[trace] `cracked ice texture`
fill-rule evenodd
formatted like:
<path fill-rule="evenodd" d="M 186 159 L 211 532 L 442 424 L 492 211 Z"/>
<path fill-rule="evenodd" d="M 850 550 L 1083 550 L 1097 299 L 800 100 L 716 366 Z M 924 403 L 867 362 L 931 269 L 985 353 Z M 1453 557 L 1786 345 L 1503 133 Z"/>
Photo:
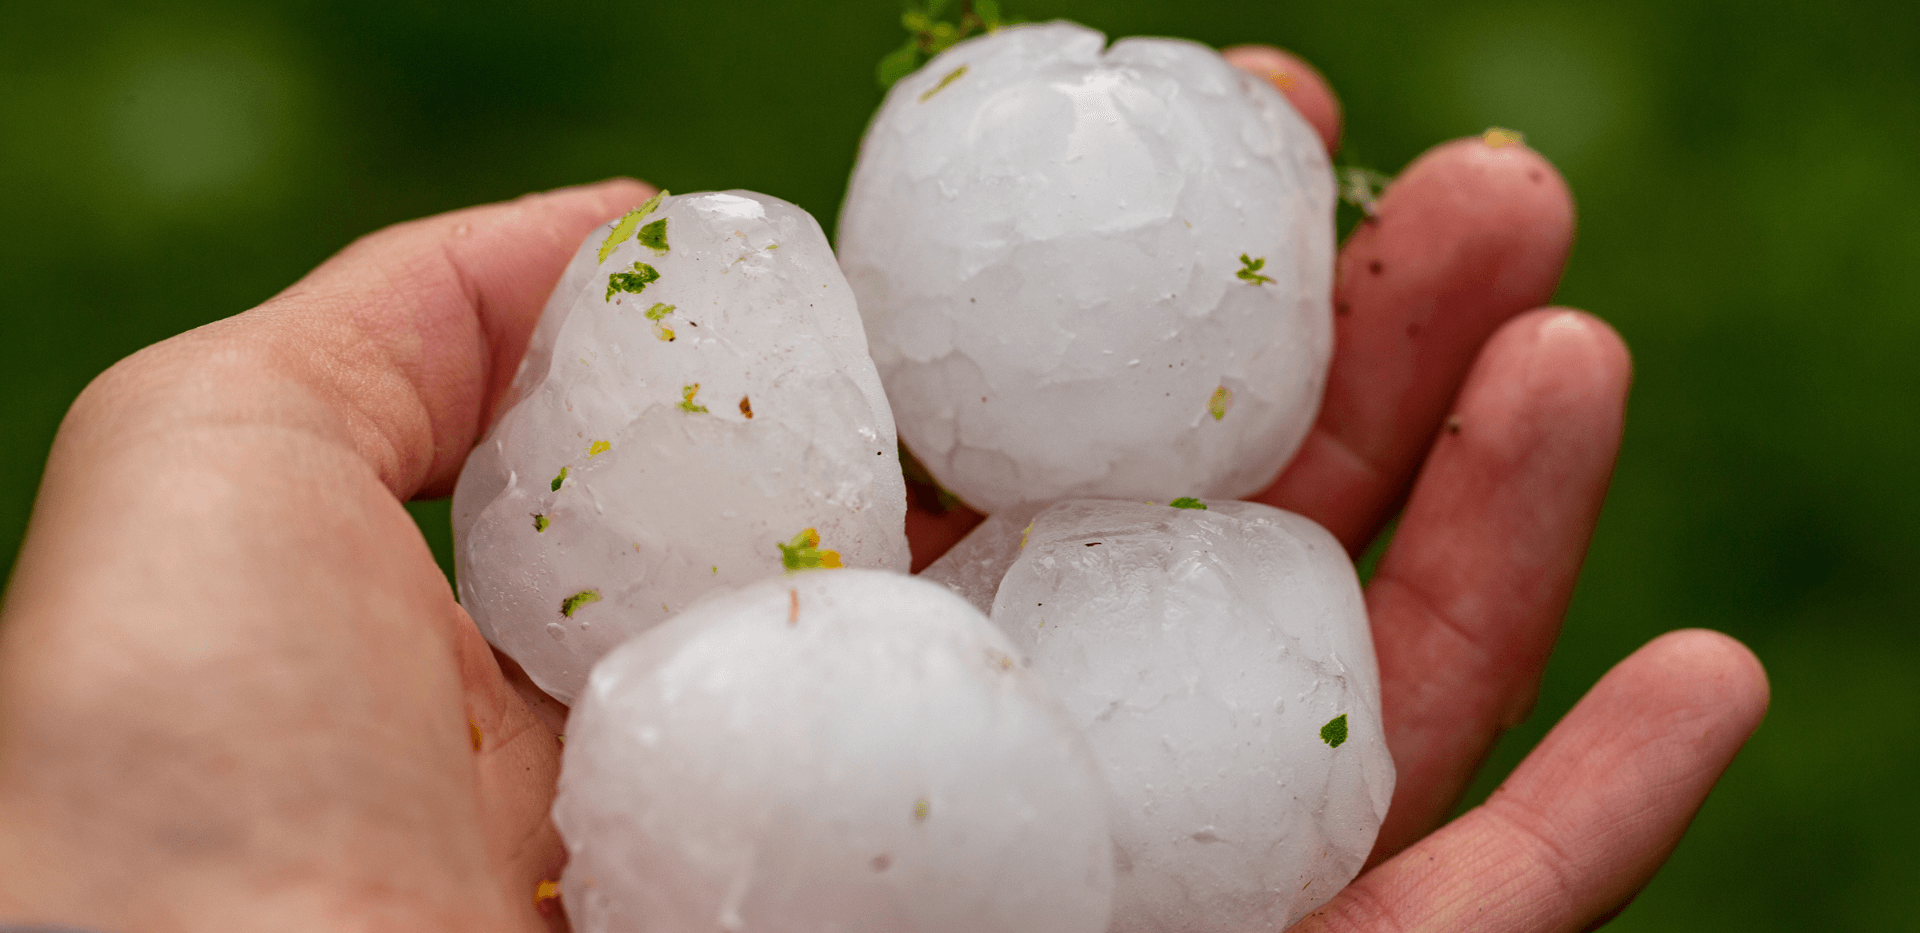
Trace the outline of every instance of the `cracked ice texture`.
<path fill-rule="evenodd" d="M 1021 665 L 1012 645 L 984 616 L 937 585 L 879 571 L 835 570 L 770 581 L 709 600 L 614 651 L 601 662 L 571 716 L 554 817 L 571 853 L 561 886 L 568 913 L 579 933 L 910 931 L 921 933 L 1103 933 L 1111 907 L 1113 867 L 1101 780 L 1091 754 L 1039 679 Z"/>
<path fill-rule="evenodd" d="M 1055 505 L 1037 516 L 995 599 L 993 616 L 1083 728 L 1114 794 L 1111 818 L 1117 868 L 1113 932 L 1282 930 L 1331 897 L 1356 875 L 1369 852 L 1391 797 L 1395 774 L 1381 728 L 1379 677 L 1361 593 L 1345 551 L 1328 532 L 1303 517 L 1254 503 L 1219 501 L 1202 511 L 1119 501 L 1080 500 Z M 1322 740 L 1321 728 L 1344 714 L 1349 736 L 1336 748 Z"/>
<path fill-rule="evenodd" d="M 1102 33 L 1064 22 L 1010 28 L 958 44 L 894 85 L 866 133 L 839 224 L 839 249 L 906 444 L 943 486 L 989 514 L 1016 503 L 1084 497 L 1246 496 L 1269 484 L 1302 441 L 1318 408 L 1330 354 L 1334 184 L 1326 153 L 1316 133 L 1268 83 L 1239 71 L 1207 47 L 1171 39 L 1124 39 L 1103 52 Z M 1243 254 L 1265 264 L 1244 278 Z M 1221 388 L 1222 418 L 1209 410 Z"/>
<path fill-rule="evenodd" d="M 512 406 L 468 458 L 454 496 L 453 518 L 460 599 L 488 640 L 516 659 L 541 688 L 570 704 L 599 656 L 717 588 L 738 586 L 783 572 L 781 545 L 810 528 L 846 565 L 906 570 L 905 495 L 892 417 L 870 359 L 853 300 L 816 221 L 795 205 L 747 191 L 669 197 L 641 222 L 667 221 L 663 254 L 631 234 L 601 261 L 600 250 L 618 221 L 599 226 L 584 242 L 546 305 L 508 399 Z M 638 293 L 608 292 L 611 275 L 631 272 L 638 261 L 659 274 Z M 563 610 L 563 600 L 591 589 L 601 598 Z"/>

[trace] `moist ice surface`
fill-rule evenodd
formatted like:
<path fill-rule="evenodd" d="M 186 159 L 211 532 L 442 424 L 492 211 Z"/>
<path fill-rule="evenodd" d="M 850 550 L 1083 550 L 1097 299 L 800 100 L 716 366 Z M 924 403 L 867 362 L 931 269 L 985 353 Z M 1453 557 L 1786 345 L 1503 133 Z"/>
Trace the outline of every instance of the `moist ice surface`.
<path fill-rule="evenodd" d="M 544 690 L 570 703 L 599 656 L 716 588 L 740 586 L 781 572 L 791 563 L 906 569 L 905 500 L 892 417 L 869 356 L 854 301 L 817 222 L 797 206 L 748 191 L 668 197 L 601 226 L 585 240 L 548 301 L 507 400 L 511 405 L 464 466 L 452 505 L 460 599 L 488 640 L 516 659 Z"/>
<path fill-rule="evenodd" d="M 1155 499 L 1247 496 L 1270 482 L 1301 442 L 1317 410 L 1330 354 L 1334 185 L 1327 157 L 1317 134 L 1267 82 L 1239 71 L 1204 45 L 1168 39 L 1124 39 L 1106 49 L 1104 35 L 1069 22 L 1010 27 L 954 46 L 894 85 L 865 135 L 839 224 L 839 251 L 905 443 L 943 486 L 982 511 L 1078 496 Z"/>
<path fill-rule="evenodd" d="M 993 620 L 1025 654 L 1086 735 L 1114 794 L 1111 821 L 1117 863 L 1113 932 L 1282 930 L 1331 897 L 1356 875 L 1371 848 L 1391 796 L 1395 775 L 1381 728 L 1379 676 L 1359 586 L 1342 546 L 1328 532 L 1301 516 L 1253 503 L 1209 500 L 1207 509 L 1179 509 L 1135 502 L 1078 500 L 1055 505 L 1035 517 L 994 599 Z"/>
<path fill-rule="evenodd" d="M 802 573 L 714 597 L 617 649 L 599 663 L 570 719 L 554 817 L 571 855 L 561 885 L 568 914 L 579 933 L 914 931 L 918 933 L 1102 933 L 1107 927 L 1114 878 L 1104 788 L 1083 740 L 1007 639 L 982 615 L 940 587 L 895 573 L 839 570 Z"/>

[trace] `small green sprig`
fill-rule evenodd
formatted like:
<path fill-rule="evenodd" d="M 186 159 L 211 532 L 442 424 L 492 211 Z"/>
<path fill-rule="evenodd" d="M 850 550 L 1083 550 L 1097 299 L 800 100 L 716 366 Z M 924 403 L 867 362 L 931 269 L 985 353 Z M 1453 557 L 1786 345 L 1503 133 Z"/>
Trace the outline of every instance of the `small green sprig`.
<path fill-rule="evenodd" d="M 1002 17 L 997 0 L 922 0 L 908 0 L 900 21 L 910 36 L 903 45 L 881 59 L 876 70 L 876 78 L 882 89 L 890 88 L 896 81 L 918 69 L 933 57 L 962 40 L 973 35 L 992 32 L 1019 21 Z M 948 19 L 958 5 L 957 21 Z"/>

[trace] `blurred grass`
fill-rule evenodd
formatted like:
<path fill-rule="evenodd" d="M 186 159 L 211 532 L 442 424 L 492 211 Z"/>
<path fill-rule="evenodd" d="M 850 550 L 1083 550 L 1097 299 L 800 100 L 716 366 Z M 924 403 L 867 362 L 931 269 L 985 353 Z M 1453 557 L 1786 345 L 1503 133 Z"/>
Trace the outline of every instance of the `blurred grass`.
<path fill-rule="evenodd" d="M 1438 140 L 1511 125 L 1562 168 L 1580 199 L 1581 237 L 1558 300 L 1602 314 L 1635 348 L 1637 381 L 1615 486 L 1535 715 L 1501 743 L 1475 796 L 1483 795 L 1606 668 L 1661 631 L 1691 625 L 1728 630 L 1756 649 L 1774 677 L 1775 708 L 1664 871 L 1614 930 L 1920 930 L 1919 806 L 1906 781 L 1920 763 L 1920 637 L 1912 630 L 1920 594 L 1920 500 L 1911 487 L 1920 448 L 1920 226 L 1913 170 L 1920 147 L 1920 11 L 1888 1 L 1769 7 L 1721 0 L 1499 3 L 1022 0 L 1012 13 L 1076 18 L 1114 34 L 1176 34 L 1218 44 L 1265 40 L 1304 53 L 1329 75 L 1345 100 L 1349 157 L 1391 172 Z M 354 237 L 387 223 L 538 189 L 629 173 L 681 191 L 745 187 L 792 199 L 831 227 L 861 129 L 879 98 L 872 65 L 900 40 L 892 0 L 829 4 L 282 2 L 0 5 L 0 438 L 0 550 L 12 563 L 49 441 L 64 409 L 93 374 L 142 345 L 259 303 Z M 413 506 L 444 556 L 446 504 Z"/>

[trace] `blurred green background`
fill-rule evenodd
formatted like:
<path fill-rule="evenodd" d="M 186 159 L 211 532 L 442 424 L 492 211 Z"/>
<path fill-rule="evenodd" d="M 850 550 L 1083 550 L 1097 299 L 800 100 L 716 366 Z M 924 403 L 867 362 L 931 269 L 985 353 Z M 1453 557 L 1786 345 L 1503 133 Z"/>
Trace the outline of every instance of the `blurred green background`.
<path fill-rule="evenodd" d="M 1110 32 L 1282 44 L 1315 60 L 1344 96 L 1349 156 L 1392 172 L 1437 140 L 1514 126 L 1563 169 L 1580 201 L 1580 237 L 1558 300 L 1605 316 L 1634 347 L 1638 371 L 1624 451 L 1588 566 L 1534 717 L 1504 741 L 1477 793 L 1484 794 L 1604 670 L 1660 631 L 1708 625 L 1745 639 L 1770 668 L 1774 708 L 1661 876 L 1614 925 L 1615 930 L 1920 930 L 1920 806 L 1913 791 L 1920 725 L 1920 501 L 1910 484 L 1920 452 L 1920 59 L 1915 5 L 1862 2 L 1774 9 L 1725 0 L 1512 3 L 1007 0 L 1009 11 L 1030 18 L 1072 17 Z M 880 98 L 872 67 L 902 39 L 895 0 L 834 3 L 204 2 L 161 4 L 0 4 L 0 554 L 11 567 L 51 436 L 67 404 L 94 374 L 142 345 L 259 303 L 356 236 L 397 220 L 616 174 L 637 175 L 679 191 L 745 186 L 796 201 L 831 226 L 863 124 Z M 444 505 L 415 507 L 444 555 Z"/>

